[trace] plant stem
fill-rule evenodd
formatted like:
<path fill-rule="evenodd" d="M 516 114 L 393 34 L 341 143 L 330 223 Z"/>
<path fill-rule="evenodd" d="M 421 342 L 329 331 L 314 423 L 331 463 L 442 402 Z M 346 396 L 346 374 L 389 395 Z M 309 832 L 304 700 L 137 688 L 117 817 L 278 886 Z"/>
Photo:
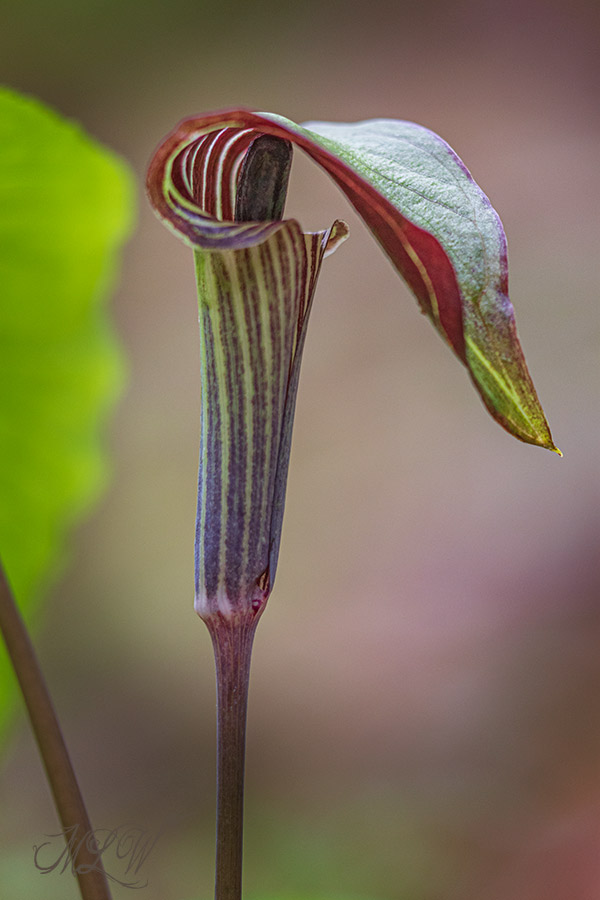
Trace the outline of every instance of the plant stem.
<path fill-rule="evenodd" d="M 238 612 L 227 618 L 218 613 L 205 620 L 212 639 L 215 657 L 217 692 L 217 819 L 215 900 L 241 900 L 245 742 L 248 690 L 252 645 L 259 616 L 251 610 Z"/>
<path fill-rule="evenodd" d="M 0 626 L 14 670 L 18 679 L 63 830 L 70 838 L 67 842 L 72 864 L 72 869 L 78 880 L 82 900 L 112 900 L 100 855 L 97 849 L 91 825 L 45 681 L 25 625 L 19 612 L 3 569 L 0 562 Z"/>

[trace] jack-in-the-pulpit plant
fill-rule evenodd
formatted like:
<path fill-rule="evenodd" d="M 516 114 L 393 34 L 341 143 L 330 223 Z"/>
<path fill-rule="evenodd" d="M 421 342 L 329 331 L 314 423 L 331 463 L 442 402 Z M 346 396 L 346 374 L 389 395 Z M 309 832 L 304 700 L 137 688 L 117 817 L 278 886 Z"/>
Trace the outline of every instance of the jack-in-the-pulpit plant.
<path fill-rule="evenodd" d="M 347 227 L 337 220 L 328 230 L 305 235 L 296 220 L 282 220 L 293 143 L 300 147 L 330 174 L 360 214 L 445 341 L 464 365 L 492 416 L 517 438 L 557 452 L 523 358 L 508 294 L 506 240 L 498 215 L 453 150 L 434 133 L 409 121 L 375 120 L 351 124 L 311 123 L 301 127 L 277 115 L 237 109 L 186 119 L 161 143 L 150 164 L 146 186 L 155 212 L 194 250 L 199 304 L 201 379 L 201 434 L 196 546 L 196 609 L 211 632 L 217 665 L 218 727 L 217 900 L 237 900 L 241 895 L 241 862 L 244 738 L 248 676 L 253 633 L 273 586 L 280 540 L 293 417 L 300 362 L 315 285 L 322 261 L 347 237 Z"/>

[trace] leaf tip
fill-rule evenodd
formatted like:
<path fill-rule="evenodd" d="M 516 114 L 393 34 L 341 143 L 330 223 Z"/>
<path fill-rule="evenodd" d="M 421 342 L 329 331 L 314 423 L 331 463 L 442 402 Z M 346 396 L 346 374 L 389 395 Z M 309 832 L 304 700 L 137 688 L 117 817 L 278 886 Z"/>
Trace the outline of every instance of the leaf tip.
<path fill-rule="evenodd" d="M 546 425 L 546 434 L 539 436 L 535 440 L 527 441 L 530 443 L 534 443 L 538 446 L 551 452 L 562 458 L 563 454 L 561 450 L 555 444 Z"/>

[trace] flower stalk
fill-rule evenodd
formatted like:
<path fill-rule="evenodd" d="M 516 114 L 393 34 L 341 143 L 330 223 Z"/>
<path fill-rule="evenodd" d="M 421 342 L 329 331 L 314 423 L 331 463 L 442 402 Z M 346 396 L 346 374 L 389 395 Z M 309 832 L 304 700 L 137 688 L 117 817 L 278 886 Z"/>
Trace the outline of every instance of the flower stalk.
<path fill-rule="evenodd" d="M 243 818 L 246 722 L 251 655 L 254 636 L 260 613 L 246 612 L 227 617 L 220 614 L 208 618 L 206 622 L 212 641 L 215 659 L 217 690 L 217 805 L 216 838 L 215 900 L 240 900 L 242 891 Z"/>

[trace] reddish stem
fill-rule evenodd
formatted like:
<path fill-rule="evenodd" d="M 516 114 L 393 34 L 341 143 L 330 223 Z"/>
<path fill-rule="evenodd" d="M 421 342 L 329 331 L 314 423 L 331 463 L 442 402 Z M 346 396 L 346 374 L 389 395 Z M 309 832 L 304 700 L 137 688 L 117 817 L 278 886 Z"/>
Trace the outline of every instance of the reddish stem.
<path fill-rule="evenodd" d="M 218 613 L 205 620 L 212 639 L 215 657 L 217 692 L 217 819 L 215 900 L 237 900 L 241 899 L 245 744 L 248 689 L 252 646 L 259 615 L 251 610 L 236 613 L 228 618 Z"/>

